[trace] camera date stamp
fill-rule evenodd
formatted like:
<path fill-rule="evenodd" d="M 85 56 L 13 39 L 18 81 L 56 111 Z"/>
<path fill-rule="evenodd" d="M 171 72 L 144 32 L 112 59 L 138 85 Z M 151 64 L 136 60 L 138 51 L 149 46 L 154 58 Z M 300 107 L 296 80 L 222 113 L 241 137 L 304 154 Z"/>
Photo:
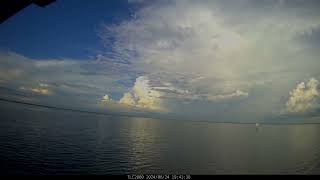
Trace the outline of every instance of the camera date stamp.
<path fill-rule="evenodd" d="M 170 174 L 166 175 L 167 174 L 160 175 L 152 174 L 144 175 L 140 174 L 137 174 L 133 175 L 127 175 L 127 178 L 131 180 L 170 180 L 168 179 L 173 180 L 187 180 L 191 179 L 191 175 L 168 175 Z"/>

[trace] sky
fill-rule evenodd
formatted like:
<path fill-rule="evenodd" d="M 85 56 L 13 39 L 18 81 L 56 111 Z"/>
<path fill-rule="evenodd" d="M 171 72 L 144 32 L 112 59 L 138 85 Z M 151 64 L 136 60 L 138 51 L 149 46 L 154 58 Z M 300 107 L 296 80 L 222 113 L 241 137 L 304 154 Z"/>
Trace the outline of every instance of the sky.
<path fill-rule="evenodd" d="M 58 0 L 43 9 L 34 5 L 26 8 L 0 25 L 0 97 L 28 102 L 122 114 L 134 114 L 141 116 L 187 120 L 198 120 L 226 122 L 320 122 L 320 102 L 319 93 L 320 67 L 319 54 L 320 40 L 320 2 L 316 0 L 201 0 L 197 1 L 187 0 L 140 0 L 106 1 L 94 0 L 90 1 Z"/>

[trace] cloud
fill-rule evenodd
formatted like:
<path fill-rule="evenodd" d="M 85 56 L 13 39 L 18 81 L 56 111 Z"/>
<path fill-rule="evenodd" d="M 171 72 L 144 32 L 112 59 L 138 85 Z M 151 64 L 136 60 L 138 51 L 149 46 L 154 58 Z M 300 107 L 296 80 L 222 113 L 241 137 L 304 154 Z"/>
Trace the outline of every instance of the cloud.
<path fill-rule="evenodd" d="M 101 100 L 103 103 L 108 103 L 112 100 L 109 98 L 109 95 L 104 95 Z"/>
<path fill-rule="evenodd" d="M 142 108 L 146 109 L 155 110 L 161 110 L 165 109 L 161 106 L 161 99 L 160 101 L 161 94 L 160 92 L 152 89 L 149 84 L 149 78 L 145 76 L 141 76 L 137 78 L 135 83 L 130 92 L 126 92 L 123 96 L 119 101 L 120 104 Z"/>
<path fill-rule="evenodd" d="M 193 94 L 187 91 L 177 90 L 172 88 L 162 87 L 156 87 L 154 88 L 166 94 L 161 96 L 162 99 L 173 99 L 185 101 L 201 101 L 206 102 L 217 103 L 225 101 L 231 101 L 239 99 L 247 98 L 249 95 L 249 93 L 241 91 L 242 90 L 236 90 L 235 92 L 224 94 Z"/>
<path fill-rule="evenodd" d="M 311 78 L 307 84 L 303 82 L 297 85 L 296 89 L 290 92 L 289 100 L 288 100 L 286 104 L 286 108 L 287 112 L 292 113 L 303 113 L 311 111 L 318 107 L 319 99 L 318 85 L 319 83 L 315 78 Z"/>
<path fill-rule="evenodd" d="M 318 59 L 319 51 L 306 51 L 306 47 L 297 37 L 307 33 L 320 26 L 318 19 L 319 14 L 309 1 L 304 3 L 284 1 L 254 1 L 250 0 L 228 1 L 213 1 L 161 1 L 145 4 L 129 19 L 111 26 L 104 26 L 100 35 L 107 48 L 109 55 L 128 65 L 128 72 L 134 70 L 140 76 L 146 76 L 149 80 L 149 87 L 161 93 L 161 102 L 172 111 L 183 114 L 187 111 L 196 111 L 194 107 L 197 102 L 197 108 L 208 109 L 202 116 L 212 117 L 212 109 L 228 106 L 230 111 L 249 115 L 258 113 L 262 116 L 273 111 L 279 111 L 286 100 L 281 98 L 287 93 L 294 82 L 299 81 L 307 76 L 319 77 L 319 63 Z M 137 104 L 133 93 L 128 93 L 123 96 L 123 101 L 132 105 Z M 247 114 L 245 108 L 255 108 Z M 182 105 L 186 101 L 190 102 L 188 107 Z M 250 107 L 253 103 L 255 107 Z M 239 109 L 243 109 L 242 113 Z"/>
<path fill-rule="evenodd" d="M 41 103 L 55 105 L 71 106 L 85 108 L 91 108 L 97 104 L 97 99 L 101 97 L 106 91 L 110 94 L 116 95 L 124 93 L 125 89 L 124 85 L 116 83 L 119 81 L 125 80 L 133 74 L 126 74 L 122 73 L 123 67 L 116 64 L 104 61 L 104 62 L 94 59 L 81 60 L 75 59 L 32 59 L 16 53 L 8 51 L 0 51 L 0 67 L 1 97 L 11 97 L 16 91 L 14 98 L 21 98 L 16 95 L 27 96 L 34 101 Z M 4 90 L 6 89 L 11 89 L 11 91 Z"/>
<path fill-rule="evenodd" d="M 226 100 L 234 98 L 248 97 L 250 95 L 246 92 L 244 92 L 240 90 L 236 90 L 236 92 L 230 94 L 220 95 L 212 96 L 208 96 L 207 99 L 209 101 L 217 101 Z"/>
<path fill-rule="evenodd" d="M 22 55 L 11 53 L 0 53 L 0 80 L 1 86 L 9 86 L 16 89 L 20 87 L 38 88 L 36 84 L 43 83 L 48 84 L 54 95 L 49 101 L 69 103 L 65 99 L 81 100 L 80 105 L 97 104 L 106 93 L 108 105 L 114 104 L 126 110 L 135 107 L 148 110 L 167 109 L 177 114 L 181 114 L 194 119 L 201 117 L 209 119 L 218 119 L 238 117 L 257 119 L 261 117 L 267 117 L 270 113 L 280 111 L 287 102 L 289 111 L 300 111 L 295 108 L 301 102 L 293 104 L 293 100 L 284 98 L 296 83 L 310 77 L 320 78 L 319 45 L 316 41 L 320 24 L 319 18 L 320 14 L 318 1 L 311 0 L 301 1 L 296 0 L 284 1 L 273 0 L 269 1 L 244 0 L 230 1 L 215 0 L 209 1 L 205 0 L 167 1 L 144 1 L 138 5 L 131 4 L 136 11 L 130 18 L 114 24 L 103 26 L 99 35 L 104 43 L 106 49 L 92 59 L 79 60 L 75 59 L 31 59 Z M 312 106 L 316 106 L 316 102 L 310 101 Z M 305 84 L 304 93 L 309 87 Z M 305 102 L 301 107 L 308 107 Z"/>
<path fill-rule="evenodd" d="M 145 1 L 146 0 L 128 0 L 128 3 L 141 3 Z"/>
<path fill-rule="evenodd" d="M 44 95 L 51 95 L 54 93 L 49 89 L 47 84 L 43 84 L 41 83 L 36 87 L 25 87 L 23 86 L 19 88 L 21 90 L 34 93 Z"/>

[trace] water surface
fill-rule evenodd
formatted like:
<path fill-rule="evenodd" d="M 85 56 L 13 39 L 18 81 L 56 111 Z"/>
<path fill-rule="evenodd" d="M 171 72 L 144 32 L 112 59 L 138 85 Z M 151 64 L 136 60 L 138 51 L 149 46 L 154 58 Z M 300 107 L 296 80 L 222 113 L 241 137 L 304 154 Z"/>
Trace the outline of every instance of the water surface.
<path fill-rule="evenodd" d="M 204 122 L 198 122 L 135 118 L 96 115 L 55 110 L 8 103 L 2 103 L 0 111 L 0 156 L 1 174 L 120 174 L 138 173 L 177 174 L 270 174 L 320 174 L 320 125 L 261 125 L 258 130 L 254 124 L 220 124 Z"/>

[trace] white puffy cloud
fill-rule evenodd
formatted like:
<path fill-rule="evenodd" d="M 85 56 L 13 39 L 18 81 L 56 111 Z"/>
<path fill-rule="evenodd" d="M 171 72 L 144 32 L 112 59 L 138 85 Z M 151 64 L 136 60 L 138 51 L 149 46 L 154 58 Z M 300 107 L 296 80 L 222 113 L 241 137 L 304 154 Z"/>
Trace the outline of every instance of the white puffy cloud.
<path fill-rule="evenodd" d="M 109 95 L 104 95 L 101 100 L 103 103 L 109 103 L 111 99 L 110 100 Z"/>
<path fill-rule="evenodd" d="M 133 97 L 132 93 L 127 93 L 129 92 L 125 93 L 124 93 L 123 97 L 118 101 L 120 102 L 118 103 L 127 105 L 131 106 L 135 106 L 136 105 L 136 101 L 134 99 L 134 95 Z"/>
<path fill-rule="evenodd" d="M 146 109 L 155 110 L 164 110 L 164 109 L 161 105 L 161 101 L 160 96 L 161 98 L 161 93 L 158 91 L 152 89 L 149 84 L 149 80 L 146 76 L 141 76 L 137 78 L 135 83 L 130 92 L 126 92 L 123 96 L 119 101 L 120 104 L 128 105 L 129 106 L 133 106 Z"/>
<path fill-rule="evenodd" d="M 288 100 L 286 104 L 286 108 L 287 112 L 300 113 L 308 112 L 309 111 L 313 110 L 318 107 L 317 101 L 319 100 L 319 96 L 318 87 L 319 82 L 314 78 L 311 78 L 307 84 L 303 82 L 297 85 L 296 89 L 290 92 L 289 100 Z"/>

